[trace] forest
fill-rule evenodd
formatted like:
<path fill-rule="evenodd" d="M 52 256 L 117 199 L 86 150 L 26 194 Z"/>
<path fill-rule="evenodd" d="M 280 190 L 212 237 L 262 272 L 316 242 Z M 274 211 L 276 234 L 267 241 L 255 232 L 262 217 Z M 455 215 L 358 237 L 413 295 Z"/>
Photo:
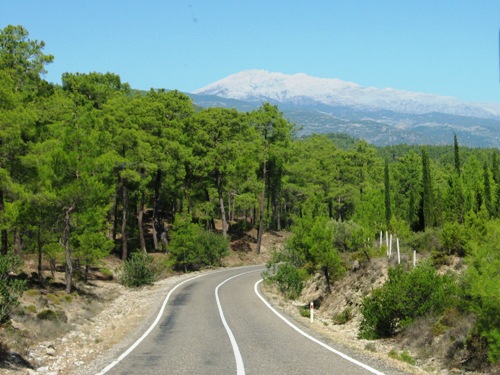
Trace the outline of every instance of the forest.
<path fill-rule="evenodd" d="M 315 272 L 322 272 L 330 286 L 344 272 L 342 254 L 363 253 L 368 259 L 377 255 L 377 239 L 380 232 L 397 233 L 407 248 L 429 256 L 429 262 L 411 271 L 395 267 L 386 286 L 364 300 L 362 334 L 369 338 L 390 337 L 424 314 L 444 315 L 452 309 L 462 315 L 473 314 L 475 323 L 464 342 L 493 363 L 500 362 L 500 150 L 462 147 L 452 132 L 449 146 L 392 146 L 380 148 L 339 134 L 298 137 L 298 126 L 288 121 L 277 106 L 266 103 L 248 113 L 226 108 L 198 108 L 187 95 L 175 90 L 151 89 L 148 93 L 135 90 L 113 73 L 63 73 L 60 86 L 43 80 L 45 70 L 55 57 L 44 53 L 45 42 L 30 39 L 23 26 L 7 26 L 0 33 L 0 307 L 7 310 L 22 292 L 22 283 L 8 278 L 8 272 L 21 261 L 23 255 L 32 254 L 38 260 L 40 282 L 43 282 L 42 262 L 65 267 L 67 293 L 72 292 L 74 272 L 98 265 L 100 260 L 111 253 L 125 261 L 139 254 L 167 251 L 171 268 L 188 271 L 219 263 L 233 234 L 252 227 L 258 230 L 257 253 L 264 231 L 288 231 L 292 234 L 282 253 L 273 260 L 274 279 L 291 298 L 298 293 L 305 280 Z M 460 257 L 467 266 L 462 274 L 444 276 L 434 271 L 451 257 Z M 407 293 L 409 289 L 428 294 L 413 293 L 406 305 L 422 308 L 380 310 L 379 306 L 399 305 L 390 298 Z M 5 322 L 9 314 L 0 314 Z"/>

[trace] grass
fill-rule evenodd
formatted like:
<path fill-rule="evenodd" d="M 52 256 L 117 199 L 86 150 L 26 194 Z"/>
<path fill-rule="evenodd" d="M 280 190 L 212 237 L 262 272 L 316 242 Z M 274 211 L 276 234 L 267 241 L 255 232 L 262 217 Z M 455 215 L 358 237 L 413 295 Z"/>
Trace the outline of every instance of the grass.
<path fill-rule="evenodd" d="M 394 349 L 392 349 L 388 354 L 391 358 L 407 363 L 411 365 L 415 365 L 416 364 L 416 360 L 406 351 L 399 353 Z"/>
<path fill-rule="evenodd" d="M 346 307 L 342 312 L 336 315 L 332 318 L 334 323 L 340 325 L 346 324 L 349 321 L 353 318 L 353 313 L 351 308 L 350 307 Z"/>

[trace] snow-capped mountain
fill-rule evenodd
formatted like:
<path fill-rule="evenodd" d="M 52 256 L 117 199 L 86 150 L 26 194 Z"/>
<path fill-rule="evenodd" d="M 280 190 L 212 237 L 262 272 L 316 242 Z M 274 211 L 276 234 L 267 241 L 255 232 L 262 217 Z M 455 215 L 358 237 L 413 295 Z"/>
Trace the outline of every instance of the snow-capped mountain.
<path fill-rule="evenodd" d="M 302 73 L 291 75 L 270 72 L 263 70 L 249 70 L 232 75 L 193 92 L 194 102 L 202 106 L 226 106 L 246 110 L 256 108 L 263 102 L 276 103 L 289 119 L 303 127 L 302 133 L 311 133 L 344 132 L 377 144 L 412 143 L 443 144 L 452 142 L 454 131 L 465 146 L 500 147 L 500 103 L 467 103 L 456 98 L 384 88 L 364 87 L 358 84 L 337 79 L 315 78 Z"/>
<path fill-rule="evenodd" d="M 280 103 L 291 103 L 299 105 L 309 105 L 315 103 L 331 106 L 344 106 L 360 108 L 367 110 L 387 110 L 411 114 L 421 114 L 435 112 L 455 115 L 488 118 L 500 118 L 500 104 L 468 103 L 452 97 L 447 97 L 430 94 L 416 93 L 388 88 L 382 89 L 371 87 L 364 87 L 355 83 L 334 79 L 312 77 L 302 73 L 291 75 L 270 72 L 263 70 L 249 70 L 232 75 L 193 92 L 194 94 L 213 95 L 229 99 L 256 102 L 268 101 Z"/>

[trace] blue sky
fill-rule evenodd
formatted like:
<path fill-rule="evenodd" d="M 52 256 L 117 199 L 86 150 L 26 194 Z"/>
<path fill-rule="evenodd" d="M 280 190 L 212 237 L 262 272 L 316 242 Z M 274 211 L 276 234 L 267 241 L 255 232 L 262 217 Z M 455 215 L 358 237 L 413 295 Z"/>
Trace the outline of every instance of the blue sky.
<path fill-rule="evenodd" d="M 317 77 L 342 79 L 363 85 L 453 96 L 468 101 L 500 102 L 499 61 L 500 0 L 333 0 L 302 1 L 286 0 L 177 0 L 5 0 L 0 2 L 0 28 L 10 24 L 24 26 L 30 33 L 30 38 L 46 41 L 45 52 L 55 55 L 55 62 L 48 66 L 47 80 L 58 83 L 63 72 L 113 72 L 137 89 L 164 88 L 189 92 L 230 75 L 248 69 L 261 69 L 289 74 L 302 73 Z"/>

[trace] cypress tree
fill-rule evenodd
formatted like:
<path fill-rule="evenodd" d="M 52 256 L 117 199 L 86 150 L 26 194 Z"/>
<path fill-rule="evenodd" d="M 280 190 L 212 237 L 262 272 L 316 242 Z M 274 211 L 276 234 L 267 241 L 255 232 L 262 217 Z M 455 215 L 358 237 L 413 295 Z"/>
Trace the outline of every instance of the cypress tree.
<path fill-rule="evenodd" d="M 429 157 L 427 152 L 423 147 L 422 152 L 422 174 L 423 182 L 422 201 L 424 228 L 429 228 L 433 226 L 433 203 L 432 186 L 430 166 L 430 162 Z"/>
<path fill-rule="evenodd" d="M 493 214 L 492 198 L 491 194 L 491 190 L 489 172 L 487 164 L 485 162 L 483 170 L 484 182 L 484 203 L 488 213 L 491 215 Z"/>
<path fill-rule="evenodd" d="M 384 176 L 385 198 L 385 208 L 386 228 L 389 229 L 390 227 L 390 223 L 392 214 L 391 211 L 390 189 L 389 168 L 388 161 L 386 159 L 385 163 L 384 172 Z"/>
<path fill-rule="evenodd" d="M 454 134 L 454 153 L 455 169 L 459 176 L 460 176 L 461 172 L 461 166 L 459 152 L 459 147 L 457 137 L 455 133 Z"/>

